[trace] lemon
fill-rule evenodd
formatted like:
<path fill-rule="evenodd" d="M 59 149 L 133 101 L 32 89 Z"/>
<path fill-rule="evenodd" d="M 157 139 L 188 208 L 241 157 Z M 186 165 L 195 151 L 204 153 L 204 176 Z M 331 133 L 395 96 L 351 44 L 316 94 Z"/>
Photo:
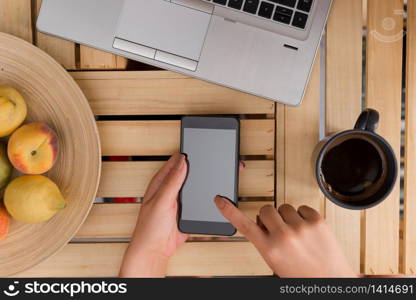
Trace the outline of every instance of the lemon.
<path fill-rule="evenodd" d="M 46 221 L 52 218 L 55 214 L 66 206 L 66 202 L 58 187 L 53 181 L 46 177 L 41 175 L 26 175 L 14 179 L 6 188 L 4 196 L 4 203 L 9 214 L 16 220 L 25 223 L 38 223 Z"/>

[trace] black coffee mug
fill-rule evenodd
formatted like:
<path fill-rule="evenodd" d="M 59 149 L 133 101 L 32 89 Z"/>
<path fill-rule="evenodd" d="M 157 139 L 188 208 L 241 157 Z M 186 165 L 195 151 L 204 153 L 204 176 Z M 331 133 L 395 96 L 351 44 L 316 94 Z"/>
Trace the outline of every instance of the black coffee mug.
<path fill-rule="evenodd" d="M 333 134 L 327 137 L 318 144 L 314 153 L 315 174 L 319 187 L 328 199 L 340 206 L 349 209 L 366 209 L 381 203 L 391 192 L 395 184 L 398 173 L 397 159 L 392 148 L 386 140 L 375 132 L 378 126 L 379 118 L 378 112 L 372 109 L 367 109 L 359 116 L 354 129 Z"/>

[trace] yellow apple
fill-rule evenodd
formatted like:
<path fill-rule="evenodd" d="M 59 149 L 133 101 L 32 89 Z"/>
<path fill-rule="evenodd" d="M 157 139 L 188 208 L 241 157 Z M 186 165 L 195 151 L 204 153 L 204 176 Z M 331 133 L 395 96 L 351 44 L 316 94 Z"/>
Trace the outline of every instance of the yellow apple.
<path fill-rule="evenodd" d="M 29 123 L 16 130 L 11 136 L 8 143 L 8 156 L 10 161 L 15 168 L 21 172 L 27 174 L 41 174 L 46 172 L 51 169 L 56 161 L 58 153 L 58 144 L 57 137 L 54 131 L 44 123 Z"/>
<path fill-rule="evenodd" d="M 0 143 L 0 189 L 2 189 L 9 181 L 10 177 L 12 173 L 12 166 L 8 159 L 5 145 L 4 145 Z"/>
<path fill-rule="evenodd" d="M 24 99 L 18 91 L 13 88 L 5 86 L 0 86 L 0 137 L 4 137 L 9 135 L 17 128 L 22 124 L 26 117 L 27 113 L 27 107 Z"/>
<path fill-rule="evenodd" d="M 4 203 L 7 210 L 13 219 L 21 222 L 30 224 L 43 222 L 50 219 L 59 211 L 66 207 L 66 203 L 57 185 L 47 177 L 40 175 L 24 175 L 13 180 L 6 188 L 4 196 Z"/>

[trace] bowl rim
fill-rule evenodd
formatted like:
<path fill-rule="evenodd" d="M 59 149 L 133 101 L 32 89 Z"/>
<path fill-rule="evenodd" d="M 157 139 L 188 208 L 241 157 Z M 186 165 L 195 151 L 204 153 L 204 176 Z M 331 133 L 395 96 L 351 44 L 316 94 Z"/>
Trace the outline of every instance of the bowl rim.
<path fill-rule="evenodd" d="M 8 276 L 17 275 L 41 263 L 63 249 L 71 240 L 83 225 L 91 210 L 98 191 L 101 176 L 102 164 L 102 152 L 98 127 L 92 110 L 85 95 L 77 83 L 63 67 L 48 54 L 29 42 L 9 34 L 0 32 L 0 45 L 5 42 L 9 48 L 11 43 L 18 47 L 26 47 L 33 51 L 33 55 L 32 59 L 35 60 L 37 56 L 38 59 L 48 63 L 67 81 L 68 85 L 79 98 L 79 101 L 86 103 L 85 108 L 88 112 L 89 120 L 85 119 L 91 125 L 92 132 L 95 139 L 90 143 L 95 144 L 93 149 L 96 149 L 96 162 L 94 167 L 94 174 L 97 174 L 96 179 L 92 183 L 90 192 L 94 195 L 93 199 L 89 199 L 88 207 L 85 206 L 82 211 L 83 215 L 78 225 L 74 228 L 73 232 L 60 242 L 60 245 L 56 247 L 45 255 L 37 260 L 34 260 L 23 267 L 19 268 L 10 273 L 3 273 L 2 276 Z M 17 54 L 16 57 L 20 57 Z"/>

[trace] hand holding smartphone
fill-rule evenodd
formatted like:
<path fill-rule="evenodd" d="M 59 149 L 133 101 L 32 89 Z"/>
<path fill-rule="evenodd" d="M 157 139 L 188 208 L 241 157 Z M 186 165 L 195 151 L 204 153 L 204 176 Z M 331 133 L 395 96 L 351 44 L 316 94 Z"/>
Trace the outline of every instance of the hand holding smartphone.
<path fill-rule="evenodd" d="M 228 236 L 235 234 L 236 230 L 219 212 L 213 200 L 217 194 L 229 199 L 236 204 L 238 200 L 239 153 L 239 122 L 237 118 L 229 117 L 183 117 L 181 132 L 181 152 L 187 155 L 189 166 L 188 174 L 180 194 L 180 207 L 178 224 L 180 232 L 195 234 L 223 235 Z"/>

